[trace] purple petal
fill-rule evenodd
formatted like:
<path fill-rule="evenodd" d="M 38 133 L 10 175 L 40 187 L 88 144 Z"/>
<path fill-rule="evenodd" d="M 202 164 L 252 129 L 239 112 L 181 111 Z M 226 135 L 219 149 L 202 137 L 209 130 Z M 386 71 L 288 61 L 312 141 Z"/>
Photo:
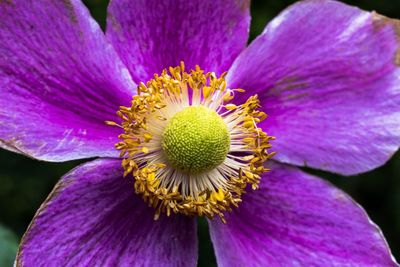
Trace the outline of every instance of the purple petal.
<path fill-rule="evenodd" d="M 111 46 L 106 40 L 104 34 L 80 1 L 76 0 L 52 1 L 15 0 L 0 2 L 0 146 L 10 150 L 43 160 L 58 161 L 97 156 L 113 156 L 117 154 L 113 146 L 117 141 L 118 129 L 105 125 L 104 120 L 113 120 L 120 105 L 128 104 L 135 87 L 126 69 Z"/>
<path fill-rule="evenodd" d="M 237 210 L 227 216 L 227 224 L 225 225 L 216 220 L 210 222 L 211 237 L 214 245 L 219 266 L 367 266 L 397 266 L 378 227 L 371 222 L 364 210 L 347 195 L 326 182 L 318 178 L 305 173 L 296 168 L 275 164 L 270 173 L 265 176 L 258 191 L 248 192 Z"/>
<path fill-rule="evenodd" d="M 197 261 L 197 247 L 196 226 L 195 219 L 174 215 L 169 218 L 163 216 L 157 221 L 153 221 L 154 209 L 148 208 L 145 204 L 134 192 L 133 186 L 128 179 L 121 176 L 123 171 L 119 160 L 102 159 L 81 165 L 62 178 L 37 213 L 22 240 L 17 257 L 17 262 L 21 266 L 189 266 L 195 266 Z"/>
<path fill-rule="evenodd" d="M 279 161 L 302 166 L 308 166 L 348 175 L 364 172 L 384 164 L 400 146 L 400 68 L 400 56 L 399 43 L 400 21 L 393 20 L 334 1 L 314 0 L 316 1 L 303 1 L 290 7 L 271 22 L 264 31 L 237 59 L 230 70 L 227 78 L 230 86 L 248 89 L 249 94 L 258 93 L 263 106 L 269 117 L 262 126 L 267 133 L 277 137 L 273 147 L 278 153 L 276 157 Z"/>
<path fill-rule="evenodd" d="M 109 4 L 107 26 L 107 35 L 116 49 L 137 83 L 141 81 L 146 82 L 156 73 L 160 73 L 162 69 L 179 65 L 180 61 L 184 61 L 187 69 L 194 68 L 195 64 L 208 71 L 213 71 L 219 74 L 228 70 L 233 60 L 245 46 L 248 38 L 250 19 L 249 0 L 226 1 L 204 0 L 169 0 L 165 1 L 151 0 L 114 0 Z"/>

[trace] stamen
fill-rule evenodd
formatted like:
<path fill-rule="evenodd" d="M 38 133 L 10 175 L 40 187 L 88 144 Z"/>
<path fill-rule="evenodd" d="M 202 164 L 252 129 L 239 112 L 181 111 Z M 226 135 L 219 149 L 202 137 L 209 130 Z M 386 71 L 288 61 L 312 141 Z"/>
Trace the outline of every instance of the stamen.
<path fill-rule="evenodd" d="M 197 66 L 187 74 L 184 69 L 184 65 L 182 61 L 180 66 L 163 71 L 161 75 L 154 75 L 153 79 L 138 86 L 138 94 L 134 96 L 130 107 L 121 106 L 117 113 L 122 123 L 105 122 L 110 125 L 121 127 L 124 132 L 118 137 L 122 140 L 115 145 L 120 152 L 125 176 L 132 174 L 135 181 L 134 186 L 136 193 L 141 194 L 148 205 L 155 208 L 155 220 L 164 212 L 169 216 L 172 212 L 192 216 L 205 216 L 211 219 L 217 215 L 225 222 L 224 213 L 238 206 L 248 184 L 253 189 L 257 189 L 262 175 L 269 170 L 264 167 L 264 162 L 273 156 L 275 152 L 269 153 L 270 143 L 274 138 L 263 132 L 257 125 L 266 118 L 266 114 L 258 110 L 260 106 L 257 95 L 251 97 L 241 105 L 230 104 L 236 93 L 244 92 L 244 89 L 226 89 L 225 73 L 217 78 L 214 73 L 206 73 Z"/>

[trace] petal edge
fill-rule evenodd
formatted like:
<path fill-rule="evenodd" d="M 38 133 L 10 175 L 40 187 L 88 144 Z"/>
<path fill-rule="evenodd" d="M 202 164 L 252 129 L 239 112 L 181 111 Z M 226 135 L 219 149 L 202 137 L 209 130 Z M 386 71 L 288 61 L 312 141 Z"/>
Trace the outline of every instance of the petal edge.
<path fill-rule="evenodd" d="M 122 169 L 120 160 L 106 159 L 99 159 L 79 166 L 63 177 L 38 211 L 21 242 L 16 261 L 16 266 L 130 266 L 134 265 L 145 266 L 175 266 L 184 265 L 195 266 L 197 258 L 197 247 L 196 222 L 192 219 L 179 216 L 169 218 L 163 217 L 158 221 L 153 221 L 154 209 L 148 208 L 145 204 L 134 192 L 133 186 L 126 178 L 122 178 Z"/>
<path fill-rule="evenodd" d="M 347 195 L 327 182 L 304 172 L 294 167 L 285 166 L 280 164 L 274 164 L 270 173 L 263 178 L 259 191 L 248 192 L 239 208 L 227 216 L 228 224 L 224 225 L 218 221 L 210 221 L 210 230 L 219 266 L 241 265 L 252 266 L 385 266 L 398 266 L 380 230 L 368 217 L 365 211 Z"/>

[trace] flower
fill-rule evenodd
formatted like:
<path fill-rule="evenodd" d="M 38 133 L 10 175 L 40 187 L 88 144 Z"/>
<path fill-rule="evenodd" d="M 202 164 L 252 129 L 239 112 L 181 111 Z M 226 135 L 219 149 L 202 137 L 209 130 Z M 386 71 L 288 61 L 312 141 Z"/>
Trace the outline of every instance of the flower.
<path fill-rule="evenodd" d="M 233 100 L 236 91 L 241 93 L 242 89 L 226 89 L 225 73 L 218 79 L 214 73 L 206 73 L 198 67 L 189 73 L 185 71 L 184 62 L 180 66 L 163 71 L 161 76 L 157 75 L 146 84 L 140 82 L 137 95 L 134 96 L 130 107 L 121 106 L 117 113 L 121 120 L 120 124 L 110 121 L 106 124 L 122 128 L 124 133 L 118 136 L 123 141 L 116 143 L 116 148 L 121 151 L 120 155 L 125 176 L 132 172 L 135 181 L 134 186 L 136 193 L 143 195 L 143 199 L 156 209 L 155 219 L 159 218 L 161 212 L 166 212 L 168 217 L 172 212 L 192 216 L 207 216 L 210 220 L 217 214 L 225 224 L 224 212 L 231 211 L 231 206 L 238 207 L 247 185 L 251 185 L 253 189 L 257 189 L 263 174 L 270 170 L 264 167 L 264 162 L 275 154 L 267 152 L 271 146 L 269 141 L 273 139 L 256 126 L 266 118 L 266 114 L 258 110 L 260 106 L 257 96 L 252 96 L 244 103 L 238 106 L 228 102 Z"/>
<path fill-rule="evenodd" d="M 302 1 L 290 7 L 269 23 L 262 34 L 246 48 L 250 18 L 248 1 L 198 1 L 114 0 L 109 4 L 107 27 L 105 36 L 79 0 L 47 1 L 0 0 L 0 141 L 3 148 L 41 160 L 56 161 L 100 157 L 73 170 L 62 178 L 37 213 L 21 242 L 16 261 L 16 266 L 98 266 L 193 266 L 197 260 L 196 215 L 210 217 L 209 224 L 218 264 L 224 266 L 397 266 L 381 233 L 364 212 L 349 196 L 322 180 L 297 168 L 304 166 L 347 175 L 364 172 L 384 164 L 400 146 L 399 22 L 388 18 L 334 1 L 324 0 Z M 271 159 L 270 145 L 278 153 Z"/>

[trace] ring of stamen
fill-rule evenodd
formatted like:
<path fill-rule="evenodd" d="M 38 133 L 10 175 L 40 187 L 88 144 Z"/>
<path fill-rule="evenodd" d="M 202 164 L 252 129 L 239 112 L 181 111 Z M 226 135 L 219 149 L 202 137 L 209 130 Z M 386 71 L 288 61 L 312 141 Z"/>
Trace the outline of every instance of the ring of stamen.
<path fill-rule="evenodd" d="M 241 105 L 229 104 L 236 92 L 243 92 L 243 89 L 226 89 L 225 73 L 218 77 L 213 73 L 206 73 L 197 66 L 195 70 L 185 73 L 183 61 L 180 66 L 163 71 L 161 75 L 154 75 L 153 79 L 138 86 L 138 94 L 134 96 L 130 107 L 121 106 L 117 114 L 121 120 L 120 124 L 108 120 L 107 124 L 121 127 L 124 132 L 119 137 L 121 141 L 115 145 L 120 152 L 125 177 L 132 172 L 135 181 L 134 186 L 136 193 L 140 194 L 148 204 L 156 209 L 155 220 L 163 211 L 169 216 L 172 212 L 192 216 L 205 216 L 211 219 L 217 214 L 225 223 L 224 212 L 231 211 L 232 206 L 237 207 L 248 185 L 257 190 L 262 175 L 269 170 L 264 167 L 264 162 L 273 156 L 275 152 L 269 153 L 270 143 L 273 139 L 256 126 L 266 118 L 266 114 L 258 110 L 260 106 L 257 95 L 251 97 Z M 223 150 L 224 146 L 230 150 L 219 154 L 209 162 L 205 159 L 214 153 L 206 150 L 206 156 L 199 158 L 193 151 L 175 150 L 171 146 L 176 138 L 184 138 L 178 142 L 187 142 L 184 136 L 173 126 L 180 114 L 190 118 L 185 112 L 190 113 L 195 109 L 213 111 L 208 119 L 217 121 L 221 119 L 229 134 L 228 138 L 222 138 L 217 146 Z M 211 138 L 221 138 L 221 131 Z M 192 164 L 199 164 L 193 169 L 186 167 Z M 192 127 L 197 128 L 196 124 L 193 120 Z M 187 131 L 192 134 L 194 128 Z M 227 140 L 229 145 L 223 144 Z M 184 158 L 186 152 L 189 157 Z"/>

